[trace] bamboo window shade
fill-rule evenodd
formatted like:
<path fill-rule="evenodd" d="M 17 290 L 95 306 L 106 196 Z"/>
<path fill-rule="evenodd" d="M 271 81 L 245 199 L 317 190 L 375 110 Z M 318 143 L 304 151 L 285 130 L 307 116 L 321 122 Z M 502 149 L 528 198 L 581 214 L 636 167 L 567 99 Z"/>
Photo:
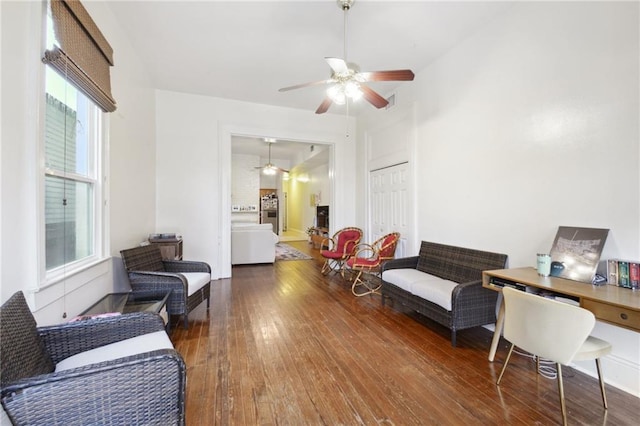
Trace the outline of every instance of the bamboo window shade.
<path fill-rule="evenodd" d="M 50 65 L 60 72 L 65 78 L 91 99 L 105 112 L 113 112 L 116 108 L 116 103 L 111 93 L 110 68 L 113 64 L 113 50 L 83 5 L 77 0 L 50 0 L 54 32 L 59 45 L 45 51 L 43 62 Z"/>

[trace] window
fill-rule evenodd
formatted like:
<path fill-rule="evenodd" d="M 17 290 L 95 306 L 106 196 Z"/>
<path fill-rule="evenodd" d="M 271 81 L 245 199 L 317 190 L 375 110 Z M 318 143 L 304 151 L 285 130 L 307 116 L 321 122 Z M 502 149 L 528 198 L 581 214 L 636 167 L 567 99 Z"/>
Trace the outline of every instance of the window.
<path fill-rule="evenodd" d="M 59 41 L 57 35 L 66 37 L 69 29 L 85 34 L 81 28 L 73 27 L 80 21 L 93 23 L 82 6 L 77 1 L 51 0 L 47 7 L 45 66 L 44 133 L 43 155 L 44 159 L 44 249 L 47 281 L 51 281 L 102 257 L 103 201 L 102 175 L 103 125 L 106 115 L 103 111 L 116 109 L 109 94 L 106 99 L 100 87 L 92 89 L 93 80 L 85 74 L 74 69 L 80 54 L 70 48 L 64 49 L 65 40 Z M 77 20 L 69 17 L 77 13 L 82 19 Z"/>
<path fill-rule="evenodd" d="M 96 255 L 100 224 L 100 181 L 98 177 L 102 142 L 101 133 L 102 112 L 83 94 L 66 82 L 64 78 L 47 66 L 46 71 L 45 134 L 44 152 L 45 156 L 45 248 L 46 270 L 50 271 L 67 264 L 80 261 Z"/>

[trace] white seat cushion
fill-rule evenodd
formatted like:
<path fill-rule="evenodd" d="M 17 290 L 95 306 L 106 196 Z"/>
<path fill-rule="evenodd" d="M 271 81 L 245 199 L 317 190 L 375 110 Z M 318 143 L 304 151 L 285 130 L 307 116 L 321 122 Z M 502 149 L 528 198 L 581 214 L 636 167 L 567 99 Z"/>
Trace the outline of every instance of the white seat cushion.
<path fill-rule="evenodd" d="M 187 280 L 188 288 L 188 292 L 187 296 L 190 296 L 200 289 L 212 280 L 209 273 L 201 272 L 189 272 L 187 273 L 181 273 Z"/>
<path fill-rule="evenodd" d="M 572 360 L 573 361 L 589 360 L 593 359 L 600 358 L 610 353 L 612 349 L 612 345 L 608 342 L 593 336 L 589 336 Z"/>
<path fill-rule="evenodd" d="M 429 275 L 416 269 L 410 268 L 397 269 L 385 270 L 382 274 L 382 279 L 385 281 L 395 285 L 403 290 L 411 292 L 411 284 L 420 281 L 425 280 Z"/>
<path fill-rule="evenodd" d="M 382 275 L 383 280 L 415 295 L 438 305 L 451 312 L 452 302 L 452 294 L 453 290 L 458 284 L 458 283 L 440 278 L 412 268 L 402 268 L 398 269 L 385 270 Z"/>
<path fill-rule="evenodd" d="M 446 280 L 437 277 L 429 276 L 434 279 L 430 279 L 412 283 L 410 292 L 414 295 L 417 296 L 436 304 L 450 312 L 452 308 L 452 292 L 458 283 Z"/>
<path fill-rule="evenodd" d="M 146 334 L 127 339 L 97 348 L 74 355 L 61 361 L 56 365 L 55 372 L 67 370 L 101 362 L 108 361 L 157 350 L 174 348 L 167 334 L 164 330 Z"/>

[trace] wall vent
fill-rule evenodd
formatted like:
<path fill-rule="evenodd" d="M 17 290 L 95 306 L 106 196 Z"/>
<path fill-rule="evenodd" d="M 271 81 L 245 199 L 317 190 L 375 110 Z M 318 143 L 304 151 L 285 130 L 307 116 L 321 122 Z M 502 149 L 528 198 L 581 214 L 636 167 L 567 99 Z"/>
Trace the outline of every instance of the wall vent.
<path fill-rule="evenodd" d="M 385 108 L 386 109 L 388 109 L 392 108 L 395 104 L 395 94 L 393 94 L 387 98 L 388 103 Z"/>

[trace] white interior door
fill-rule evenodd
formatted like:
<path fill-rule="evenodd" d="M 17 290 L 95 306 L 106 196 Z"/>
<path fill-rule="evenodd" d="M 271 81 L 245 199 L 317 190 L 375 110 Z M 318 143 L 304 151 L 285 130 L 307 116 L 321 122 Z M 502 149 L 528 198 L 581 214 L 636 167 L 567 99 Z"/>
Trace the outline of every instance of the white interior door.
<path fill-rule="evenodd" d="M 410 216 L 412 199 L 410 191 L 410 172 L 409 163 L 403 163 L 370 171 L 369 181 L 370 195 L 370 206 L 371 238 L 372 242 L 385 235 L 392 232 L 400 232 L 400 239 L 396 251 L 396 258 L 406 256 L 408 239 L 410 230 Z"/>

